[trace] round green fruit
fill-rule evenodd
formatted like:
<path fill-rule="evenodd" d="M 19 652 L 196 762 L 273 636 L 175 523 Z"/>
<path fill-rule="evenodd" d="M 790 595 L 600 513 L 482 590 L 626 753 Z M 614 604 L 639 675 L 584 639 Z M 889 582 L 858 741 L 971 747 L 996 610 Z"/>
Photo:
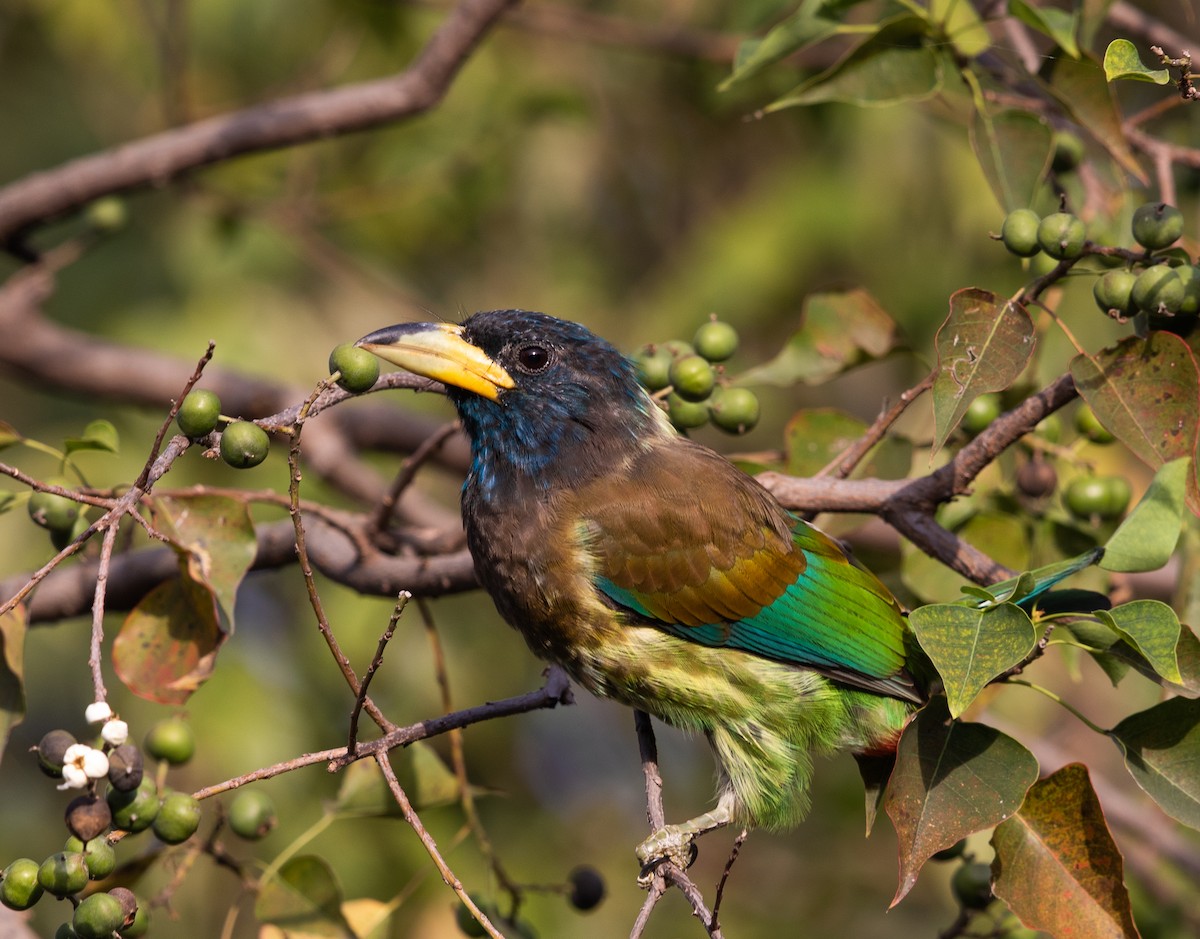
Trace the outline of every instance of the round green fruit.
<path fill-rule="evenodd" d="M 147 733 L 143 743 L 144 751 L 155 759 L 163 760 L 172 765 L 180 765 L 190 760 L 195 753 L 195 737 L 191 727 L 185 719 L 178 717 L 171 717 L 156 722 Z"/>
<path fill-rule="evenodd" d="M 199 826 L 202 813 L 199 802 L 188 793 L 168 791 L 163 796 L 159 810 L 153 822 L 154 833 L 160 840 L 168 844 L 180 844 L 192 836 Z"/>
<path fill-rule="evenodd" d="M 956 859 L 963 856 L 965 852 L 967 844 L 965 837 L 949 847 L 934 853 L 931 857 L 932 860 L 944 862 Z"/>
<path fill-rule="evenodd" d="M 462 933 L 469 937 L 482 937 L 488 934 L 484 926 L 476 919 L 471 911 L 465 904 L 460 902 L 456 908 L 455 917 L 457 926 Z M 487 916 L 488 910 L 485 904 L 482 904 L 478 898 L 472 895 L 470 900 Z"/>
<path fill-rule="evenodd" d="M 124 227 L 128 218 L 128 211 L 124 200 L 116 196 L 107 196 L 96 200 L 87 207 L 85 214 L 86 221 L 94 230 L 102 232 L 112 232 L 117 231 Z"/>
<path fill-rule="evenodd" d="M 1115 439 L 1114 435 L 1105 428 L 1088 405 L 1085 403 L 1080 405 L 1075 414 L 1075 425 L 1077 430 L 1090 441 L 1099 444 L 1111 444 Z"/>
<path fill-rule="evenodd" d="M 126 920 L 129 924 L 120 929 L 118 933 L 121 939 L 135 939 L 146 934 L 149 928 L 150 920 L 147 904 L 134 897 L 135 906 L 134 913 L 131 923 L 127 912 Z M 115 888 L 112 892 L 115 894 L 119 888 Z"/>
<path fill-rule="evenodd" d="M 349 343 L 337 345 L 330 355 L 328 364 L 330 373 L 340 372 L 337 384 L 346 391 L 356 394 L 361 393 L 371 388 L 378 379 L 380 370 L 378 359 L 371 353 L 364 349 Z"/>
<path fill-rule="evenodd" d="M 72 733 L 62 729 L 57 729 L 49 732 L 42 737 L 35 749 L 38 756 L 39 766 L 43 773 L 53 778 L 61 778 L 65 752 L 71 746 L 78 742 Z"/>
<path fill-rule="evenodd" d="M 60 852 L 49 857 L 40 865 L 37 876 L 38 882 L 44 890 L 59 898 L 80 892 L 87 885 L 89 874 L 84 855 L 79 852 Z"/>
<path fill-rule="evenodd" d="M 692 355 L 696 354 L 696 351 L 692 344 L 686 341 L 677 339 L 671 339 L 658 344 L 658 348 L 667 352 L 670 356 L 672 361 Z"/>
<path fill-rule="evenodd" d="M 246 421 L 237 421 L 228 425 L 221 434 L 220 443 L 220 455 L 225 462 L 234 468 L 251 468 L 263 462 L 268 454 L 270 442 L 267 433 L 256 424 Z"/>
<path fill-rule="evenodd" d="M 214 392 L 204 389 L 193 389 L 183 399 L 176 417 L 176 423 L 182 433 L 189 438 L 205 437 L 217 427 L 221 410 L 220 398 Z"/>
<path fill-rule="evenodd" d="M 237 793 L 228 810 L 228 822 L 232 831 L 239 836 L 251 840 L 260 839 L 276 826 L 278 819 L 274 801 L 266 793 L 256 789 L 248 789 Z"/>
<path fill-rule="evenodd" d="M 638 377 L 643 386 L 652 392 L 660 390 L 670 385 L 669 371 L 672 360 L 671 353 L 660 345 L 650 344 L 643 347 L 634 357 L 634 362 Z"/>
<path fill-rule="evenodd" d="M 1177 313 L 1190 317 L 1200 314 L 1200 268 L 1193 265 L 1183 265 L 1175 269 L 1176 273 L 1183 286 L 1183 297 Z"/>
<path fill-rule="evenodd" d="M 711 362 L 725 361 L 735 353 L 739 344 L 739 336 L 737 331 L 732 325 L 719 320 L 713 319 L 699 327 L 693 338 L 693 346 L 699 355 Z"/>
<path fill-rule="evenodd" d="M 1096 280 L 1093 286 L 1093 296 L 1100 309 L 1106 313 L 1115 313 L 1121 316 L 1131 316 L 1137 311 L 1132 299 L 1132 292 L 1138 276 L 1125 268 L 1108 271 Z"/>
<path fill-rule="evenodd" d="M 1136 279 L 1131 294 L 1131 301 L 1140 310 L 1150 313 L 1175 313 L 1179 311 L 1184 297 L 1184 286 L 1174 268 L 1164 264 L 1158 264 L 1144 270 Z"/>
<path fill-rule="evenodd" d="M 606 892 L 605 882 L 599 872 L 593 867 L 582 865 L 571 871 L 568 880 L 570 887 L 568 898 L 571 905 L 578 910 L 585 911 L 592 910 L 602 902 Z"/>
<path fill-rule="evenodd" d="M 68 922 L 64 922 L 59 925 L 54 934 L 54 939 L 79 939 L 78 934 L 74 929 L 72 923 Z"/>
<path fill-rule="evenodd" d="M 672 363 L 669 373 L 670 381 L 675 393 L 684 399 L 693 402 L 704 401 L 710 396 L 715 384 L 715 374 L 708 360 L 696 353 L 676 360 Z"/>
<path fill-rule="evenodd" d="M 1089 519 L 1096 517 L 1102 519 L 1114 519 L 1123 515 L 1132 497 L 1132 490 L 1127 480 L 1117 476 L 1088 476 L 1076 478 L 1069 484 L 1063 496 L 1066 507 L 1072 514 L 1081 519 Z"/>
<path fill-rule="evenodd" d="M 1182 213 L 1176 208 L 1161 202 L 1143 204 L 1133 214 L 1131 227 L 1134 239 L 1147 250 L 1156 250 L 1168 247 L 1180 238 L 1183 232 L 1184 222 Z"/>
<path fill-rule="evenodd" d="M 20 911 L 28 909 L 37 903 L 45 890 L 39 882 L 39 864 L 30 858 L 18 858 L 9 864 L 0 874 L 0 903 L 12 910 Z"/>
<path fill-rule="evenodd" d="M 31 494 L 28 504 L 28 512 L 31 519 L 38 525 L 53 532 L 69 532 L 73 527 L 80 513 L 80 504 L 64 496 L 37 490 Z M 69 481 L 61 478 L 53 478 L 46 483 L 64 488 L 69 488 Z"/>
<path fill-rule="evenodd" d="M 673 425 L 680 430 L 694 429 L 704 425 L 708 422 L 710 414 L 707 403 L 687 401 L 674 392 L 667 395 L 668 415 Z"/>
<path fill-rule="evenodd" d="M 1071 259 L 1080 256 L 1086 239 L 1086 229 L 1082 221 L 1071 213 L 1060 212 L 1044 217 L 1038 226 L 1037 239 L 1040 246 L 1047 255 L 1058 260 Z"/>
<path fill-rule="evenodd" d="M 966 909 L 981 910 L 986 908 L 992 900 L 991 874 L 989 865 L 977 862 L 965 863 L 954 872 L 951 881 L 951 888 L 958 902 Z"/>
<path fill-rule="evenodd" d="M 124 924 L 125 914 L 120 901 L 107 893 L 95 893 L 83 899 L 75 910 L 72 925 L 80 939 L 110 939 L 117 930 Z"/>
<path fill-rule="evenodd" d="M 112 810 L 114 828 L 131 832 L 140 832 L 151 826 L 159 810 L 159 799 L 156 786 L 152 779 L 146 778 L 135 790 L 123 791 L 110 787 L 106 794 L 106 798 Z"/>
<path fill-rule="evenodd" d="M 999 394 L 989 393 L 977 396 L 969 405 L 962 419 L 962 427 L 969 435 L 974 436 L 980 433 L 990 425 L 1001 413 L 1001 398 Z"/>
<path fill-rule="evenodd" d="M 116 855 L 115 848 L 102 837 L 95 837 L 85 842 L 75 836 L 68 838 L 64 846 L 64 852 L 76 852 L 83 853 L 91 880 L 101 880 L 110 875 L 116 866 Z"/>
<path fill-rule="evenodd" d="M 748 389 L 736 387 L 716 389 L 709 402 L 709 410 L 713 424 L 720 429 L 730 433 L 738 434 L 747 432 L 757 424 L 760 416 L 760 405 L 757 395 Z"/>
<path fill-rule="evenodd" d="M 1001 230 L 1001 241 L 1010 252 L 1020 257 L 1031 257 L 1039 253 L 1041 249 L 1038 238 L 1039 225 L 1042 219 L 1030 208 L 1016 209 L 1005 217 Z"/>
<path fill-rule="evenodd" d="M 1084 143 L 1078 135 L 1068 131 L 1059 131 L 1054 136 L 1054 151 L 1052 159 L 1052 170 L 1056 173 L 1065 173 L 1074 170 L 1083 162 L 1085 155 Z"/>

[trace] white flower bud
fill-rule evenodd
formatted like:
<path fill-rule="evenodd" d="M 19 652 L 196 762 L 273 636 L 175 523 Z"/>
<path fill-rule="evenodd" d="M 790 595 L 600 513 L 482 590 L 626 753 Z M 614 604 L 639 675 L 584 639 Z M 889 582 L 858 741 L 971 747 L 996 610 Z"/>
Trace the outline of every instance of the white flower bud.
<path fill-rule="evenodd" d="M 117 719 L 113 719 L 106 722 L 101 731 L 101 736 L 103 740 L 112 746 L 116 747 L 120 746 L 126 742 L 129 735 L 129 731 L 127 722 Z"/>
<path fill-rule="evenodd" d="M 88 783 L 88 778 L 84 771 L 77 765 L 70 763 L 65 763 L 62 769 L 62 774 L 63 782 L 56 788 L 63 790 L 74 788 L 84 788 Z"/>
<path fill-rule="evenodd" d="M 107 701 L 97 701 L 87 706 L 85 713 L 86 719 L 88 723 L 99 723 L 110 720 L 113 716 L 113 712 Z"/>
<path fill-rule="evenodd" d="M 85 785 L 89 779 L 97 779 L 105 777 L 108 772 L 109 762 L 106 754 L 85 744 L 76 743 L 67 748 L 64 755 L 63 777 L 65 781 L 63 788 L 80 788 Z"/>

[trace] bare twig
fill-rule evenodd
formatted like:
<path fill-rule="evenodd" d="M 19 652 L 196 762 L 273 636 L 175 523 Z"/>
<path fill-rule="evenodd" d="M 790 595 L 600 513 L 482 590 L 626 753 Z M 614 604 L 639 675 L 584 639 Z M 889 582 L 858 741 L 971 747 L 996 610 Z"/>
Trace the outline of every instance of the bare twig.
<path fill-rule="evenodd" d="M 350 717 L 347 749 L 350 754 L 355 754 L 357 747 L 357 738 L 359 717 L 366 701 L 369 685 L 376 672 L 381 665 L 386 647 L 393 636 L 398 622 L 412 596 L 405 591 L 400 593 L 389 620 L 388 626 L 380 637 L 375 654 L 364 674 Z"/>

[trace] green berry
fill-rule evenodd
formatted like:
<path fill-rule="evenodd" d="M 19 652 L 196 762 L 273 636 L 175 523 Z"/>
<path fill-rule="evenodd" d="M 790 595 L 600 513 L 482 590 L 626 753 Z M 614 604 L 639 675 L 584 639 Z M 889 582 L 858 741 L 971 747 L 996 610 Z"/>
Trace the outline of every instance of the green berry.
<path fill-rule="evenodd" d="M 0 874 L 0 903 L 12 910 L 21 911 L 31 908 L 41 897 L 44 889 L 39 882 L 39 864 L 30 858 L 18 858 L 9 864 Z"/>
<path fill-rule="evenodd" d="M 105 838 L 95 837 L 85 842 L 76 836 L 69 837 L 64 846 L 64 853 L 78 852 L 83 854 L 91 880 L 101 880 L 111 874 L 116 865 L 116 855 L 115 848 L 107 842 Z"/>
<path fill-rule="evenodd" d="M 986 908 L 992 899 L 991 876 L 990 867 L 984 863 L 972 862 L 964 864 L 954 872 L 951 882 L 951 888 L 958 902 L 966 909 L 981 910 Z"/>
<path fill-rule="evenodd" d="M 707 400 L 715 386 L 715 374 L 709 361 L 696 353 L 676 360 L 672 364 L 668 374 L 675 393 L 686 400 L 695 402 Z"/>
<path fill-rule="evenodd" d="M 673 358 L 668 350 L 659 345 L 650 344 L 643 347 L 634 358 L 639 380 L 645 388 L 653 392 L 663 389 L 670 384 L 669 371 Z"/>
<path fill-rule="evenodd" d="M 159 810 L 159 800 L 156 786 L 153 780 L 146 778 L 136 790 L 126 791 L 110 788 L 105 795 L 113 814 L 113 828 L 131 832 L 139 832 L 150 827 Z"/>
<path fill-rule="evenodd" d="M 962 856 L 965 852 L 967 843 L 965 838 L 946 848 L 934 853 L 931 857 L 932 860 L 943 862 L 953 860 Z"/>
<path fill-rule="evenodd" d="M 1176 313 L 1181 307 L 1184 295 L 1183 284 L 1173 268 L 1163 263 L 1148 268 L 1140 274 L 1134 284 L 1131 295 L 1132 303 L 1140 310 L 1150 313 Z"/>
<path fill-rule="evenodd" d="M 1180 238 L 1183 232 L 1184 222 L 1182 213 L 1176 208 L 1161 202 L 1143 204 L 1133 214 L 1131 227 L 1134 239 L 1147 250 L 1156 250 L 1168 247 Z"/>
<path fill-rule="evenodd" d="M 686 341 L 677 339 L 673 339 L 658 344 L 659 348 L 665 351 L 670 355 L 672 360 L 683 358 L 697 353 L 692 344 Z"/>
<path fill-rule="evenodd" d="M 269 438 L 265 431 L 255 424 L 247 421 L 237 421 L 228 425 L 221 434 L 220 445 L 220 455 L 227 464 L 236 468 L 250 468 L 256 466 L 265 460 L 269 450 Z"/>
<path fill-rule="evenodd" d="M 79 939 L 78 934 L 74 929 L 70 922 L 64 922 L 59 925 L 54 934 L 54 939 Z"/>
<path fill-rule="evenodd" d="M 745 433 L 756 425 L 760 416 L 760 407 L 757 395 L 748 389 L 736 387 L 716 389 L 709 402 L 709 410 L 713 424 L 720 429 L 732 433 Z"/>
<path fill-rule="evenodd" d="M 89 879 L 89 875 L 84 854 L 77 852 L 60 852 L 49 857 L 40 865 L 37 876 L 38 881 L 42 888 L 53 895 L 60 898 L 77 893 L 85 887 Z"/>
<path fill-rule="evenodd" d="M 1038 232 L 1041 219 L 1033 210 L 1026 208 L 1014 210 L 1005 217 L 1001 230 L 1001 239 L 1006 248 L 1012 253 L 1020 257 L 1032 257 L 1041 250 L 1038 240 Z"/>
<path fill-rule="evenodd" d="M 176 417 L 176 423 L 182 433 L 189 438 L 197 438 L 206 436 L 214 430 L 218 424 L 221 410 L 220 398 L 214 392 L 204 389 L 193 389 L 183 399 Z"/>
<path fill-rule="evenodd" d="M 1123 515 L 1131 500 L 1132 490 L 1127 480 L 1117 476 L 1088 476 L 1076 478 L 1069 484 L 1063 496 L 1065 505 L 1072 514 L 1081 519 L 1115 519 Z"/>
<path fill-rule="evenodd" d="M 135 939 L 146 934 L 149 928 L 150 920 L 147 904 L 134 897 L 133 901 L 135 905 L 132 921 L 130 921 L 126 908 L 126 920 L 129 924 L 120 929 L 118 933 L 121 939 Z M 111 892 L 115 895 L 120 888 L 115 888 Z"/>
<path fill-rule="evenodd" d="M 105 196 L 91 203 L 87 208 L 85 214 L 86 221 L 94 230 L 102 232 L 112 232 L 117 231 L 124 227 L 128 218 L 128 213 L 124 200 L 116 196 Z"/>
<path fill-rule="evenodd" d="M 1090 441 L 1099 444 L 1109 444 L 1115 440 L 1115 436 L 1102 424 L 1088 405 L 1085 403 L 1080 405 L 1075 414 L 1075 425 L 1077 430 Z"/>
<path fill-rule="evenodd" d="M 693 344 L 697 353 L 710 362 L 719 362 L 730 358 L 737 350 L 739 343 L 739 336 L 737 331 L 732 325 L 716 319 L 712 319 L 699 327 L 693 338 Z"/>
<path fill-rule="evenodd" d="M 1001 398 L 999 394 L 990 393 L 977 396 L 969 405 L 962 419 L 962 427 L 969 435 L 974 436 L 980 433 L 990 425 L 1001 413 Z"/>
<path fill-rule="evenodd" d="M 1084 144 L 1078 135 L 1068 131 L 1059 131 L 1054 136 L 1054 151 L 1052 159 L 1052 170 L 1056 173 L 1065 173 L 1074 170 L 1083 162 L 1085 155 Z"/>
<path fill-rule="evenodd" d="M 35 749 L 42 772 L 53 778 L 61 778 L 65 752 L 71 746 L 78 742 L 72 733 L 62 729 L 57 729 L 49 732 L 42 737 Z"/>
<path fill-rule="evenodd" d="M 178 844 L 184 842 L 193 835 L 199 826 L 202 813 L 199 802 L 188 793 L 169 791 L 163 795 L 158 813 L 153 822 L 154 833 L 159 839 L 168 844 Z"/>
<path fill-rule="evenodd" d="M 696 428 L 702 426 L 708 422 L 710 414 L 709 409 L 706 403 L 688 401 L 672 391 L 667 397 L 668 415 L 672 423 L 677 429 L 684 430 Z"/>
<path fill-rule="evenodd" d="M 599 872 L 593 867 L 582 865 L 572 870 L 567 879 L 571 887 L 568 897 L 570 904 L 575 908 L 582 911 L 588 911 L 593 909 L 601 903 L 606 893 L 605 883 Z"/>
<path fill-rule="evenodd" d="M 1130 316 L 1137 312 L 1132 300 L 1133 287 L 1138 278 L 1134 273 L 1126 269 L 1122 268 L 1108 271 L 1094 282 L 1093 289 L 1094 299 L 1101 310 L 1107 314 L 1113 311 L 1122 316 Z"/>
<path fill-rule="evenodd" d="M 182 717 L 172 717 L 163 719 L 155 723 L 146 734 L 143 744 L 146 753 L 156 759 L 163 760 L 173 765 L 180 765 L 190 760 L 195 753 L 195 737 L 191 727 Z"/>
<path fill-rule="evenodd" d="M 330 373 L 340 372 L 337 384 L 346 391 L 356 394 L 361 393 L 371 388 L 379 377 L 379 361 L 373 354 L 362 348 L 348 342 L 335 347 L 331 353 L 328 362 Z"/>
<path fill-rule="evenodd" d="M 1200 268 L 1193 265 L 1184 265 L 1176 268 L 1176 273 L 1183 287 L 1183 297 L 1177 313 L 1190 317 L 1200 314 Z"/>
<path fill-rule="evenodd" d="M 70 532 L 80 514 L 80 504 L 64 496 L 41 491 L 36 491 L 31 494 L 28 504 L 28 512 L 31 519 L 40 526 L 53 532 Z M 66 488 L 70 487 L 69 481 L 62 478 L 47 479 L 48 484 Z"/>
<path fill-rule="evenodd" d="M 1072 259 L 1081 255 L 1086 238 L 1086 229 L 1082 221 L 1071 213 L 1059 212 L 1048 216 L 1041 220 L 1037 232 L 1037 239 L 1040 246 L 1047 255 L 1058 260 Z"/>
<path fill-rule="evenodd" d="M 256 840 L 263 837 L 276 826 L 278 819 L 275 805 L 270 796 L 258 789 L 248 789 L 237 793 L 228 810 L 228 822 L 232 831 L 239 836 L 251 840 Z"/>
<path fill-rule="evenodd" d="M 470 909 L 465 904 L 460 902 L 456 909 L 455 917 L 457 926 L 462 933 L 469 937 L 482 937 L 487 935 L 486 929 L 474 916 Z M 471 895 L 472 902 L 483 912 L 488 915 L 487 905 L 481 903 L 478 897 Z"/>
<path fill-rule="evenodd" d="M 125 914 L 119 901 L 108 893 L 95 893 L 83 899 L 75 910 L 72 925 L 80 939 L 111 939 L 116 930 L 124 924 Z"/>

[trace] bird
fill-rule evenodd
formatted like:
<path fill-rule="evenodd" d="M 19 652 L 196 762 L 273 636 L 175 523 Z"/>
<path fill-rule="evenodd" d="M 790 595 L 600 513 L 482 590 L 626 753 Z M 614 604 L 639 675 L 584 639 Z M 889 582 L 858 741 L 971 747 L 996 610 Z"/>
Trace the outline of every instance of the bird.
<path fill-rule="evenodd" d="M 925 662 L 898 601 L 877 577 L 853 561 L 837 542 L 781 505 L 761 484 L 713 450 L 681 434 L 638 380 L 634 363 L 615 346 L 576 322 L 520 309 L 473 313 L 462 322 L 403 323 L 371 332 L 355 344 L 406 371 L 442 382 L 471 444 L 470 464 L 461 495 L 463 525 L 478 581 L 536 656 L 562 666 L 581 687 L 706 737 L 717 763 L 717 794 L 711 810 L 652 832 L 635 850 L 645 879 L 666 858 L 686 868 L 696 856 L 695 837 L 728 825 L 779 830 L 799 824 L 808 809 L 814 757 L 841 751 L 876 757 L 892 756 L 905 722 L 926 700 Z"/>

